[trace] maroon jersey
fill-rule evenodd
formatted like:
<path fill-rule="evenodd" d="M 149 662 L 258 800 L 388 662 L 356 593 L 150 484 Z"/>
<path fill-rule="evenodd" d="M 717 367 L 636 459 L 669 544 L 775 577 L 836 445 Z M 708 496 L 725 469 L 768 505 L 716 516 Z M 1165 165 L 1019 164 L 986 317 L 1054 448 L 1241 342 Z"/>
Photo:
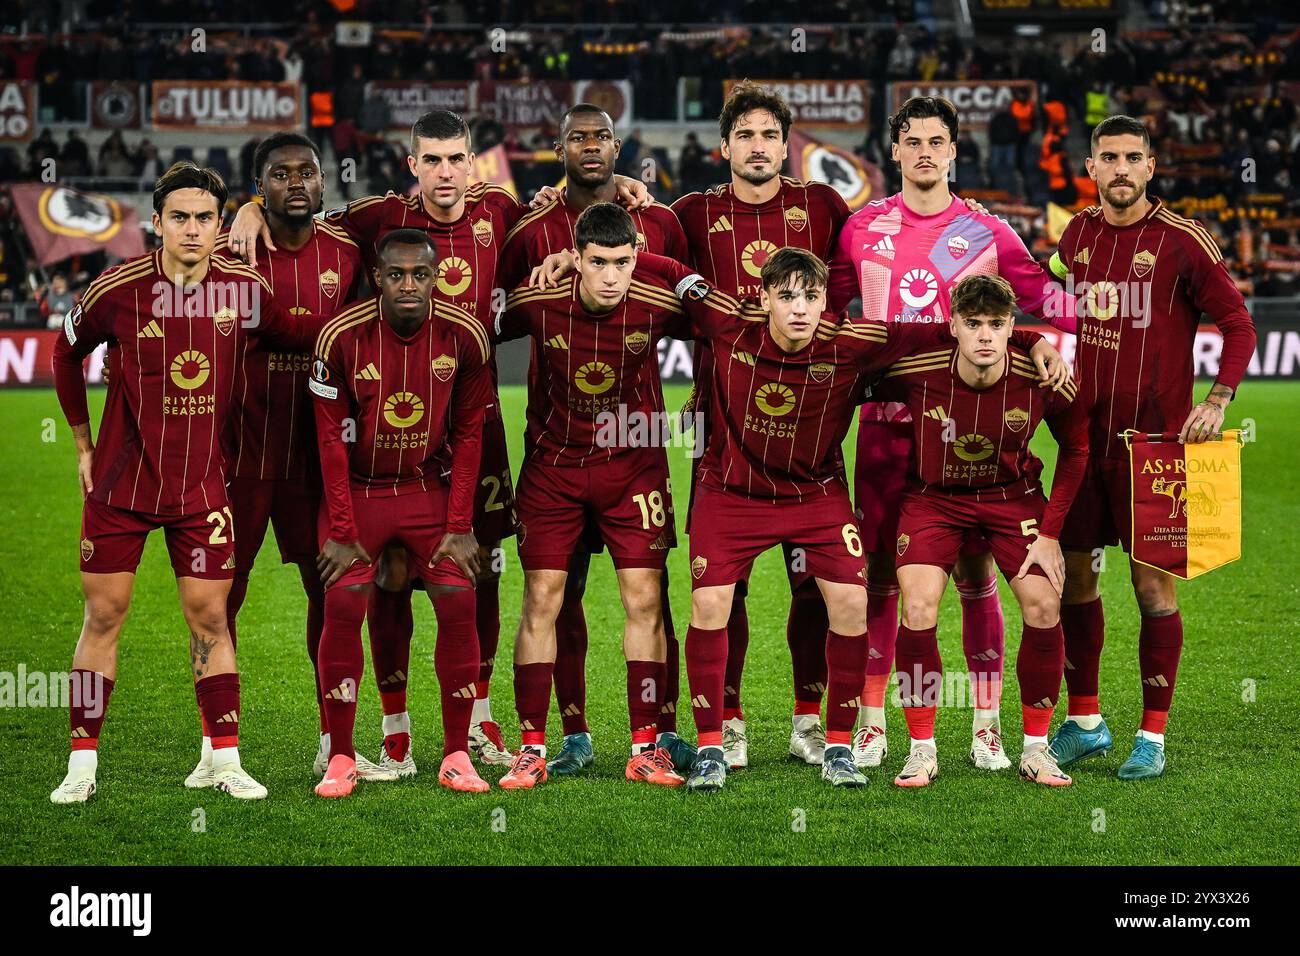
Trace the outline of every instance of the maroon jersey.
<path fill-rule="evenodd" d="M 310 353 L 277 351 L 250 338 L 243 343 L 230 425 L 223 437 L 227 476 L 266 480 L 305 479 L 319 474 L 312 403 L 306 387 L 311 364 Z M 354 297 L 352 293 L 361 269 L 360 248 L 340 229 L 321 220 L 313 220 L 313 236 L 301 249 L 270 252 L 259 238 L 257 271 L 266 279 L 274 295 L 291 314 L 311 314 L 329 318 Z M 214 251 L 225 255 L 228 235 L 224 233 L 219 237 Z"/>
<path fill-rule="evenodd" d="M 677 257 L 698 272 L 709 285 L 734 298 L 757 297 L 761 289 L 761 269 L 768 256 L 784 245 L 807 249 L 829 264 L 842 226 L 851 213 L 837 190 L 823 183 L 805 183 L 783 175 L 779 192 L 764 204 L 749 204 L 737 198 L 730 184 L 719 185 L 707 191 L 687 194 L 671 205 L 688 236 L 689 252 L 686 258 Z M 712 357 L 708 341 L 696 341 L 694 356 L 695 388 L 687 408 L 708 409 L 708 387 L 712 379 Z"/>
<path fill-rule="evenodd" d="M 375 298 L 353 304 L 324 327 L 318 340 L 309 388 L 315 397 L 318 439 L 330 525 L 330 537 L 343 543 L 357 540 L 351 497 L 391 497 L 428 491 L 435 485 L 447 485 L 444 475 L 450 467 L 448 532 L 469 533 L 481 452 L 483 414 L 495 403 L 489 370 L 490 346 L 485 330 L 466 311 L 436 300 L 431 303 L 429 317 L 409 340 L 402 337 L 381 317 L 379 299 Z"/>
<path fill-rule="evenodd" d="M 1125 445 L 1119 434 L 1129 429 L 1150 432 L 1179 432 L 1192 407 L 1194 334 L 1203 311 L 1223 332 L 1223 349 L 1216 382 L 1236 389 L 1255 350 L 1255 332 L 1252 320 L 1211 235 L 1197 222 L 1176 215 L 1156 199 L 1147 215 L 1129 226 L 1117 227 L 1107 223 L 1099 205 L 1076 214 L 1063 232 L 1051 268 L 1078 298 L 1077 378 L 1092 409 L 1090 444 L 1093 455 L 1127 458 Z"/>
<path fill-rule="evenodd" d="M 569 203 L 566 189 L 561 189 L 559 198 L 525 214 L 506 236 L 498 275 L 504 286 L 511 289 L 528 279 L 531 268 L 541 264 L 548 255 L 564 250 L 574 249 L 576 245 L 575 225 L 581 212 Z M 656 202 L 649 206 L 630 212 L 637 231 L 636 249 L 685 261 L 688 254 L 687 239 L 677 218 L 669 207 Z"/>
<path fill-rule="evenodd" d="M 1042 493 L 1042 463 L 1028 448 L 1039 421 L 1045 421 L 1060 447 L 1051 500 L 1045 512 L 1040 531 L 1059 538 L 1061 525 L 1085 471 L 1087 455 L 1087 416 L 1083 401 L 1076 397 L 1076 382 L 1068 382 L 1060 393 L 1039 387 L 1040 377 L 1026 350 L 1009 346 L 1001 378 L 988 388 L 976 389 L 966 384 L 957 372 L 958 350 L 950 338 L 946 346 L 908 357 L 894 364 L 872 388 L 872 400 L 901 402 L 907 406 L 913 423 L 914 449 L 908 487 L 923 493 L 964 495 L 979 500 L 1003 501 Z"/>
<path fill-rule="evenodd" d="M 65 317 L 64 333 L 57 341 L 53 362 L 58 398 L 71 425 L 89 422 L 82 363 L 99 344 L 109 342 L 114 359 L 93 467 L 93 498 L 111 506 L 156 515 L 182 515 L 226 505 L 220 441 L 235 400 L 235 387 L 246 338 L 254 335 L 273 348 L 309 350 L 323 322 L 317 315 L 292 316 L 274 299 L 267 280 L 242 263 L 213 254 L 205 278 L 182 293 L 172 278 L 162 274 L 161 249 L 111 268 L 92 283 L 81 303 Z"/>
<path fill-rule="evenodd" d="M 527 454 L 552 465 L 577 465 L 608 460 L 621 453 L 640 449 L 630 443 L 601 441 L 602 428 L 621 413 L 656 426 L 665 420 L 656 344 L 667 335 L 680 334 L 684 311 L 670 284 L 640 267 L 640 257 L 626 297 L 610 313 L 592 314 L 579 299 L 579 276 L 570 274 L 552 289 L 521 287 L 511 294 L 497 324 L 498 341 L 532 336 L 534 356 L 527 409 Z"/>

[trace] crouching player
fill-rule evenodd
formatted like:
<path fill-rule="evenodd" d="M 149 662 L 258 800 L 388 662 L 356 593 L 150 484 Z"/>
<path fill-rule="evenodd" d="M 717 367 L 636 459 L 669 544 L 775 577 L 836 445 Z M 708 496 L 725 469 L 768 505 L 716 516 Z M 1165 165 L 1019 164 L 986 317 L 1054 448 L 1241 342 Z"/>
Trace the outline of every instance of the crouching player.
<path fill-rule="evenodd" d="M 1064 673 L 1064 641 L 1059 614 L 1065 564 L 1058 541 L 1061 526 L 1083 476 L 1087 452 L 1086 414 L 1072 378 L 1055 391 L 1045 390 L 1030 358 L 1013 338 L 1015 296 L 1010 284 L 999 276 L 979 275 L 962 280 L 952 292 L 951 338 L 942 348 L 897 361 L 872 388 L 872 400 L 904 402 L 911 412 L 916 450 L 901 511 L 895 551 L 903 611 L 897 650 L 897 674 L 911 740 L 910 756 L 894 783 L 906 787 L 928 786 L 938 774 L 934 728 L 937 700 L 944 683 L 935 626 L 939 603 L 968 531 L 980 531 L 991 544 L 993 556 L 1019 602 L 1024 622 L 1016 667 L 1021 696 L 1025 737 L 1019 769 L 1022 779 L 1051 786 L 1070 785 L 1048 746 L 1047 735 Z M 1046 503 L 1039 478 L 1043 465 L 1028 449 L 1038 422 L 1045 420 L 1060 447 L 1051 500 Z"/>
<path fill-rule="evenodd" d="M 738 302 L 672 261 L 646 255 L 647 268 L 662 268 L 682 296 L 696 336 L 708 339 L 716 357 L 712 373 L 716 412 L 700 472 L 691 525 L 692 618 L 685 648 L 692 707 L 699 735 L 699 755 L 687 782 L 689 789 L 711 791 L 722 788 L 728 770 L 722 746 L 722 703 L 727 655 L 726 627 L 736 582 L 746 578 L 756 556 L 782 543 L 802 555 L 827 605 L 827 742 L 820 776 L 834 786 L 859 787 L 868 781 L 853 762 L 850 745 L 868 661 L 864 551 L 847 489 L 841 450 L 866 375 L 918 350 L 939 348 L 947 338 L 947 330 L 930 324 L 848 322 L 824 313 L 828 267 L 810 251 L 787 247 L 772 254 L 762 266 L 760 299 Z M 1032 333 L 1018 333 L 1018 342 L 1063 366 L 1048 344 Z"/>
<path fill-rule="evenodd" d="M 493 401 L 489 365 L 490 347 L 485 330 L 463 309 L 431 298 L 440 257 L 424 231 L 400 228 L 378 240 L 374 281 L 380 295 L 346 309 L 321 332 L 309 387 L 314 394 L 326 507 L 321 514 L 319 567 L 326 590 L 324 628 L 318 657 L 319 679 L 330 739 L 330 763 L 315 793 L 324 797 L 346 797 L 358 779 L 353 741 L 357 688 L 363 672 L 361 629 L 375 572 L 373 561 L 389 544 L 405 547 L 433 603 L 438 625 L 434 662 L 440 689 L 445 749 L 438 782 L 452 790 L 482 792 L 489 788 L 472 767 L 468 753 L 468 735 L 479 665 L 473 586 L 478 569 L 478 546 L 470 528 L 480 462 L 482 421 Z"/>

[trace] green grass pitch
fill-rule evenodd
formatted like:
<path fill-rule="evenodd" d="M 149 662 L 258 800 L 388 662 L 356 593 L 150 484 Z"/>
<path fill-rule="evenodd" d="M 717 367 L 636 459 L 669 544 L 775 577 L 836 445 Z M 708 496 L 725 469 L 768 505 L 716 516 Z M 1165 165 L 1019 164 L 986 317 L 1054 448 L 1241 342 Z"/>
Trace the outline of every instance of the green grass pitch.
<path fill-rule="evenodd" d="M 623 780 L 628 734 L 620 644 L 621 610 L 608 558 L 595 559 L 586 604 L 590 632 L 589 705 L 598 761 L 587 778 L 553 781 L 534 793 L 455 795 L 435 785 L 440 732 L 431 655 L 435 624 L 429 603 L 418 594 L 410 696 L 419 777 L 399 784 L 362 784 L 351 800 L 325 802 L 312 794 L 317 729 L 312 680 L 303 644 L 303 600 L 294 568 L 281 566 L 269 536 L 240 619 L 244 764 L 271 790 L 268 800 L 247 805 L 180 785 L 198 755 L 198 726 L 187 662 L 187 637 L 160 534 L 146 548 L 121 646 L 119 675 L 100 750 L 99 794 L 85 807 L 54 807 L 47 798 L 65 770 L 68 724 L 64 709 L 0 707 L 0 757 L 4 765 L 0 863 L 17 864 L 768 864 L 1228 864 L 1291 863 L 1298 857 L 1300 735 L 1297 568 L 1299 515 L 1293 481 L 1300 428 L 1300 385 L 1248 382 L 1230 420 L 1256 419 L 1258 442 L 1245 448 L 1245 559 L 1180 588 L 1187 639 L 1169 731 L 1169 769 L 1161 781 L 1125 785 L 1113 775 L 1128 749 L 1140 711 L 1136 655 L 1137 619 L 1123 554 L 1112 550 L 1102 577 L 1109 631 L 1102 673 L 1102 707 L 1116 736 L 1116 751 L 1077 767 L 1074 787 L 1058 792 L 1020 782 L 1014 769 L 990 776 L 968 765 L 969 710 L 941 708 L 937 729 L 943 773 L 935 785 L 919 793 L 891 786 L 907 742 L 902 714 L 890 706 L 891 757 L 864 791 L 832 792 L 811 769 L 786 758 L 792 688 L 784 628 L 789 595 L 777 550 L 759 559 L 750 588 L 751 643 L 743 693 L 751 743 L 750 769 L 732 774 L 723 793 L 709 797 L 634 785 Z M 0 672 L 67 672 L 83 614 L 77 567 L 80 514 L 72 442 L 51 390 L 0 392 L 6 446 L 0 460 L 0 600 Z M 511 546 L 502 589 L 502 640 L 493 692 L 494 708 L 510 739 L 517 741 L 509 666 L 523 579 Z M 1013 600 L 1003 584 L 1009 663 L 1002 719 L 1010 753 L 1018 753 L 1021 727 L 1013 665 L 1020 629 Z M 690 610 L 685 537 L 670 561 L 675 619 L 683 638 Z M 358 741 L 374 752 L 380 739 L 378 697 L 368 668 L 360 704 Z M 958 603 L 950 587 L 939 621 L 946 667 L 961 668 Z M 510 386 L 502 396 L 518 468 L 524 389 Z M 670 450 L 675 488 L 688 488 L 688 459 L 677 449 Z M 680 405 L 686 389 L 671 387 L 668 407 Z M 549 731 L 554 746 L 561 733 L 553 712 Z M 1053 443 L 1044 432 L 1038 446 L 1047 458 Z"/>

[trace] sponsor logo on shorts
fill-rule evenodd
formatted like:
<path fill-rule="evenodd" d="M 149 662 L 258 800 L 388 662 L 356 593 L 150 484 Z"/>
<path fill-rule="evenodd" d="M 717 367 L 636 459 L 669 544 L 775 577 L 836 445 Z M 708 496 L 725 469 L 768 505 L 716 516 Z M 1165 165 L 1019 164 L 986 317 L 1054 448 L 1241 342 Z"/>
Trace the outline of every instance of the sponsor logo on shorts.
<path fill-rule="evenodd" d="M 236 565 L 235 556 L 233 551 L 223 564 L 221 570 L 236 570 Z"/>
<path fill-rule="evenodd" d="M 708 561 L 704 556 L 696 556 L 691 563 L 691 572 L 693 577 L 697 580 L 701 578 L 707 569 Z"/>
<path fill-rule="evenodd" d="M 969 433 L 956 439 L 953 450 L 957 457 L 965 461 L 972 462 L 980 461 L 992 455 L 994 451 L 994 445 L 989 439 L 982 435 L 975 433 Z"/>
<path fill-rule="evenodd" d="M 455 357 L 448 354 L 442 354 L 433 360 L 431 367 L 433 373 L 438 380 L 442 382 L 447 382 L 451 378 L 455 371 L 457 365 L 457 361 Z"/>
<path fill-rule="evenodd" d="M 644 351 L 650 340 L 648 333 L 641 331 L 636 331 L 625 336 L 625 344 L 629 350 L 635 354 L 639 354 Z"/>
<path fill-rule="evenodd" d="M 898 537 L 896 545 L 896 552 L 898 556 L 902 556 L 905 552 L 910 542 L 910 537 L 906 533 L 902 533 Z"/>
<path fill-rule="evenodd" d="M 391 394 L 385 401 L 383 407 L 383 414 L 386 421 L 395 428 L 406 429 L 418 423 L 422 418 L 425 410 L 423 400 L 417 395 L 410 392 L 402 391 Z"/>
<path fill-rule="evenodd" d="M 196 350 L 187 350 L 177 355 L 170 364 L 170 377 L 174 384 L 183 389 L 192 390 L 202 386 L 210 376 L 211 365 L 206 355 Z M 234 321 L 232 312 L 231 321 Z"/>
<path fill-rule="evenodd" d="M 609 390 L 614 385 L 614 371 L 611 366 L 598 360 L 594 360 L 583 364 L 576 371 L 574 380 L 577 387 L 582 391 L 588 394 L 595 395 L 601 394 Z"/>
<path fill-rule="evenodd" d="M 472 223 L 472 231 L 476 240 L 482 247 L 488 247 L 492 244 L 493 238 L 493 229 L 490 220 L 486 219 L 479 219 Z"/>
<path fill-rule="evenodd" d="M 759 387 L 755 392 L 754 401 L 761 412 L 774 417 L 779 417 L 788 414 L 795 406 L 795 395 L 792 389 L 785 385 L 778 383 L 768 383 Z"/>
<path fill-rule="evenodd" d="M 1144 250 L 1135 254 L 1132 261 L 1132 265 L 1135 273 L 1139 278 L 1145 277 L 1151 270 L 1155 263 L 1156 259 L 1155 255 L 1148 250 Z"/>
<path fill-rule="evenodd" d="M 819 362 L 812 364 L 809 368 L 809 374 L 813 381 L 819 384 L 823 382 L 833 374 L 834 367 L 831 363 L 825 362 Z"/>
<path fill-rule="evenodd" d="M 1007 427 L 1014 432 L 1018 432 L 1023 431 L 1026 426 L 1029 419 L 1029 413 L 1024 409 L 1017 407 L 1007 411 L 1004 416 L 1004 420 Z"/>
<path fill-rule="evenodd" d="M 437 287 L 444 295 L 455 296 L 464 292 L 470 285 L 473 279 L 473 270 L 467 261 L 460 257 L 451 256 L 440 261 L 438 268 L 437 281 Z"/>
<path fill-rule="evenodd" d="M 215 326 L 220 333 L 224 336 L 229 336 L 235 327 L 236 321 L 236 314 L 234 309 L 229 307 L 223 307 L 215 312 L 213 317 Z"/>
<path fill-rule="evenodd" d="M 803 230 L 808 220 L 808 214 L 803 208 L 795 206 L 785 209 L 784 216 L 787 225 L 792 229 L 798 232 Z"/>
<path fill-rule="evenodd" d="M 755 278 L 761 278 L 761 270 L 768 257 L 777 251 L 777 245 L 767 240 L 757 239 L 747 244 L 744 248 L 741 255 L 741 265 L 745 272 Z"/>
<path fill-rule="evenodd" d="M 82 538 L 80 544 L 81 557 L 83 562 L 89 562 L 93 556 L 95 548 L 93 541 L 88 538 Z"/>
<path fill-rule="evenodd" d="M 319 279 L 321 289 L 324 294 L 332 298 L 337 294 L 340 282 L 340 277 L 337 271 L 332 269 L 328 269 L 320 274 Z"/>

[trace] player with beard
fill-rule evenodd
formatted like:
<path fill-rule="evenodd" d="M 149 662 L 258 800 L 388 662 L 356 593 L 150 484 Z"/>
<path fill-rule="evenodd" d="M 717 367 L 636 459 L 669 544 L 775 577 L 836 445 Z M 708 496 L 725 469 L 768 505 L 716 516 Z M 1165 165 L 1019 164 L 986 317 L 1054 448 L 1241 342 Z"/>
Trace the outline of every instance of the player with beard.
<path fill-rule="evenodd" d="M 977 274 L 999 274 L 1013 286 L 1020 309 L 1074 332 L 1073 302 L 1030 255 L 1021 240 L 1003 219 L 969 208 L 949 191 L 948 171 L 955 158 L 959 116 L 951 102 L 934 96 L 909 99 L 890 120 L 892 155 L 903 176 L 903 191 L 859 209 L 844 225 L 832 269 L 830 307 L 836 311 L 860 294 L 864 318 L 888 321 L 949 323 L 951 289 L 964 277 Z M 868 554 L 868 627 L 871 649 L 853 756 L 860 767 L 878 766 L 886 756 L 884 698 L 899 632 L 898 591 L 894 560 L 898 518 L 913 444 L 912 425 L 906 408 L 899 403 L 867 401 L 861 411 L 855 467 L 855 501 Z M 963 610 L 963 646 L 975 696 L 970 757 L 977 768 L 997 771 L 1010 765 L 1001 744 L 1000 705 L 1004 649 L 1004 625 L 993 561 L 987 541 L 972 530 L 953 571 Z"/>
<path fill-rule="evenodd" d="M 612 119 L 599 107 L 584 102 L 569 109 L 562 118 L 555 153 L 565 166 L 566 185 L 552 201 L 526 214 L 507 235 L 498 276 L 509 289 L 528 277 L 530 269 L 551 255 L 576 247 L 576 222 L 583 211 L 597 202 L 612 202 L 618 197 L 613 168 L 621 147 Z M 565 738 L 557 756 L 548 762 L 548 773 L 560 775 L 577 774 L 594 761 L 594 750 L 586 715 L 585 670 L 588 634 L 582 603 L 592 554 L 604 549 L 599 530 L 589 523 L 578 543 L 567 575 L 564 599 L 555 626 L 557 647 L 554 674 L 555 694 Z M 679 644 L 675 636 L 668 596 L 668 579 L 666 569 L 660 582 L 666 643 L 667 680 L 658 725 L 658 746 L 666 750 L 677 767 L 688 768 L 695 757 L 693 748 L 677 734 L 676 714 L 679 668 Z M 631 212 L 637 235 L 636 249 L 685 261 L 688 255 L 687 240 L 674 213 L 665 205 L 654 203 Z"/>
<path fill-rule="evenodd" d="M 1199 222 L 1183 218 L 1145 191 L 1156 166 L 1148 132 L 1141 120 L 1113 115 L 1094 128 L 1087 168 L 1099 191 L 1100 203 L 1077 214 L 1065 229 L 1051 263 L 1053 272 L 1080 292 L 1077 374 L 1082 390 L 1097 399 L 1090 422 L 1089 458 L 1084 480 L 1061 534 L 1066 571 L 1062 616 L 1067 661 L 1068 716 L 1050 744 L 1062 767 L 1109 749 L 1113 740 L 1098 705 L 1098 673 L 1105 628 L 1095 555 L 1119 541 L 1127 552 L 1131 546 L 1131 474 L 1122 432 L 1174 433 L 1184 442 L 1200 442 L 1216 435 L 1256 348 L 1254 325 L 1213 238 Z M 1138 645 L 1143 711 L 1133 751 L 1117 773 L 1122 780 L 1160 777 L 1165 767 L 1164 736 L 1184 638 L 1173 575 L 1131 560 L 1131 580 L 1141 618 Z M 1215 381 L 1204 400 L 1192 407 L 1194 346 L 1201 314 L 1208 315 L 1223 334 L 1223 346 Z"/>

